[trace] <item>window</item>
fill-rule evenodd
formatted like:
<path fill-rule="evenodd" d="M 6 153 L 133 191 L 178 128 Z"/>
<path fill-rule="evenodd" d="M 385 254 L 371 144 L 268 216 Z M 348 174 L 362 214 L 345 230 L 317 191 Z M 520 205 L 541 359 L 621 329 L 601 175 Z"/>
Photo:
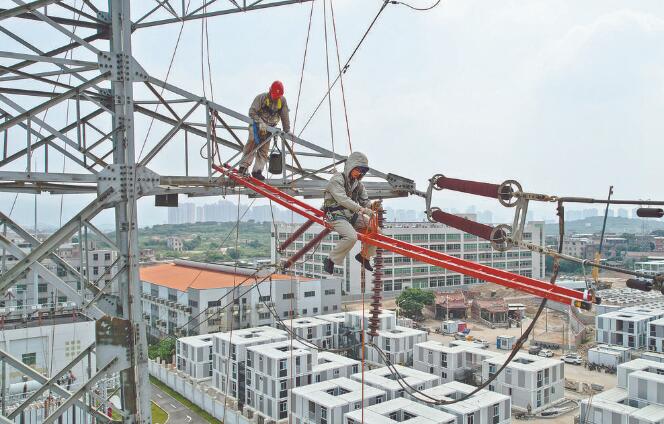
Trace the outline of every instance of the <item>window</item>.
<path fill-rule="evenodd" d="M 32 352 L 34 353 L 28 353 L 22 354 L 22 361 L 25 365 L 32 366 L 36 365 L 36 353 Z"/>
<path fill-rule="evenodd" d="M 315 291 L 306 291 L 304 294 L 305 299 L 307 297 L 314 297 L 315 295 Z"/>
<path fill-rule="evenodd" d="M 109 253 L 105 253 L 104 256 L 104 260 L 106 261 L 110 261 L 111 259 L 111 254 Z"/>
<path fill-rule="evenodd" d="M 221 305 L 221 301 L 219 300 L 215 300 L 217 301 L 209 301 L 208 304 L 208 308 L 216 307 L 220 307 Z"/>
<path fill-rule="evenodd" d="M 539 391 L 537 392 L 536 407 L 540 408 L 542 404 L 541 395 L 541 391 Z"/>
<path fill-rule="evenodd" d="M 197 308 L 198 306 L 198 302 L 193 300 L 188 300 L 188 305 L 193 308 Z"/>
<path fill-rule="evenodd" d="M 266 313 L 259 313 L 259 319 L 261 320 L 265 320 L 270 318 L 270 313 L 268 312 L 264 312 Z"/>
<path fill-rule="evenodd" d="M 93 261 L 98 261 L 99 255 L 96 253 L 95 253 L 91 256 L 93 256 Z"/>
<path fill-rule="evenodd" d="M 321 419 L 320 423 L 323 424 L 327 424 L 327 410 L 326 408 L 321 406 L 320 410 L 321 414 Z"/>
<path fill-rule="evenodd" d="M 444 368 L 448 368 L 447 357 L 447 353 L 441 353 L 441 366 Z"/>
<path fill-rule="evenodd" d="M 283 296 L 283 300 L 293 299 L 294 298 L 294 294 L 292 293 L 284 293 Z"/>
<path fill-rule="evenodd" d="M 288 414 L 287 409 L 287 401 L 281 401 L 279 404 L 279 419 L 283 419 L 287 418 Z"/>
<path fill-rule="evenodd" d="M 47 291 L 47 284 L 45 283 L 39 283 L 38 286 L 38 292 L 42 293 Z"/>
<path fill-rule="evenodd" d="M 93 275 L 98 275 L 99 273 L 99 267 L 95 266 L 94 268 L 93 266 Z"/>
<path fill-rule="evenodd" d="M 471 413 L 467 415 L 466 424 L 474 424 L 474 415 L 475 414 Z"/>
<path fill-rule="evenodd" d="M 493 413 L 492 424 L 498 424 L 500 420 L 500 408 L 499 404 L 494 404 L 493 407 Z"/>
<path fill-rule="evenodd" d="M 335 293 L 335 289 L 328 289 L 324 291 L 324 294 L 327 295 L 334 295 Z"/>
<path fill-rule="evenodd" d="M 318 307 L 314 307 L 313 309 L 313 313 L 315 314 L 318 313 L 319 309 Z"/>
<path fill-rule="evenodd" d="M 271 300 L 271 296 L 267 295 L 269 296 L 260 296 L 259 298 L 259 302 L 270 302 Z"/>
<path fill-rule="evenodd" d="M 306 308 L 302 310 L 302 315 L 307 315 L 308 311 Z"/>
<path fill-rule="evenodd" d="M 390 351 L 391 349 L 391 339 L 387 338 L 385 340 L 385 346 L 384 348 L 386 351 Z"/>

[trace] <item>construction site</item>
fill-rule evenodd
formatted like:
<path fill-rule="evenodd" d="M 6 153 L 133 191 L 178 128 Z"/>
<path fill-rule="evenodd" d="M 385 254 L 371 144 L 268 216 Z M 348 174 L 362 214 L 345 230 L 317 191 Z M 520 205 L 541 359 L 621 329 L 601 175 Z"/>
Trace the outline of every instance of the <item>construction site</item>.
<path fill-rule="evenodd" d="M 664 194 L 656 169 L 661 168 L 662 64 L 655 62 L 664 40 L 664 4 L 546 3 L 421 0 L 0 0 L 0 423 L 108 423 L 360 424 L 409 422 L 427 424 L 505 424 L 513 422 L 664 424 Z"/>

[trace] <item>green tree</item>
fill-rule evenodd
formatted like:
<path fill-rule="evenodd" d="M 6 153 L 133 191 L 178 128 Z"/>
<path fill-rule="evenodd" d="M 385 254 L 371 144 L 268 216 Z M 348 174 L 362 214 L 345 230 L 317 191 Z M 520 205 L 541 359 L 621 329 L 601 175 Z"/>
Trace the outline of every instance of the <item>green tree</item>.
<path fill-rule="evenodd" d="M 175 352 L 175 338 L 169 337 L 162 340 L 155 344 L 149 346 L 148 350 L 148 354 L 149 358 L 154 360 L 158 357 L 169 362 L 172 358 Z"/>
<path fill-rule="evenodd" d="M 414 319 L 418 319 L 422 317 L 422 310 L 425 306 L 434 304 L 435 300 L 435 296 L 432 291 L 427 291 L 416 288 L 405 288 L 399 296 L 396 302 L 401 311 L 404 316 Z"/>

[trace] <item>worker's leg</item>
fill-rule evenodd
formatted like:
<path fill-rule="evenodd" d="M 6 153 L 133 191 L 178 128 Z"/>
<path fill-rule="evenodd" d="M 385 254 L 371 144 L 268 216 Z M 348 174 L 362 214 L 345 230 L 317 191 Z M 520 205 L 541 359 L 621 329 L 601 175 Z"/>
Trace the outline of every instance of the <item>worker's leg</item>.
<path fill-rule="evenodd" d="M 359 215 L 355 223 L 355 229 L 359 232 L 365 232 L 369 225 L 369 218 L 363 215 Z M 363 256 L 367 259 L 369 259 L 375 255 L 376 251 L 376 246 L 366 243 L 365 245 L 366 252 Z M 378 230 L 380 234 L 380 229 L 378 229 Z"/>
<path fill-rule="evenodd" d="M 342 266 L 346 256 L 354 246 L 357 239 L 357 233 L 351 224 L 346 219 L 338 219 L 330 222 L 333 230 L 339 234 L 340 238 L 336 245 L 329 255 L 330 260 L 339 266 Z"/>
<path fill-rule="evenodd" d="M 253 128 L 250 126 L 248 131 L 249 135 L 248 140 L 243 149 L 243 156 L 239 164 L 239 168 L 244 168 L 245 170 L 249 168 L 254 159 L 257 152 L 253 151 L 255 147 L 254 140 Z"/>
<path fill-rule="evenodd" d="M 256 159 L 252 171 L 254 173 L 262 171 L 264 167 L 268 160 L 269 151 L 270 147 L 270 142 L 265 142 L 269 135 L 269 133 L 264 137 L 260 135 L 261 143 L 265 143 L 257 149 L 256 154 Z"/>

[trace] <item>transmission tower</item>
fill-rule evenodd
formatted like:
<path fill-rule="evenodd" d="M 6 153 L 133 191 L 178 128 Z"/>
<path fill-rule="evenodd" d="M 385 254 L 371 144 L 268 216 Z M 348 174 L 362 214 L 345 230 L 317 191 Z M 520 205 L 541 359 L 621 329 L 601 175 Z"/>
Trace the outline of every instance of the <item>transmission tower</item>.
<path fill-rule="evenodd" d="M 156 195 L 160 203 L 173 204 L 172 195 L 207 196 L 250 193 L 212 170 L 215 159 L 233 162 L 241 152 L 251 118 L 152 75 L 132 53 L 132 36 L 146 28 L 169 25 L 176 32 L 185 22 L 307 2 L 303 0 L 225 1 L 220 0 L 176 1 L 84 0 L 7 0 L 0 3 L 0 33 L 3 40 L 0 55 L 0 130 L 2 149 L 0 160 L 0 192 L 42 196 L 46 194 L 73 196 L 88 195 L 92 200 L 47 238 L 40 240 L 8 214 L 0 214 L 4 231 L 0 238 L 1 250 L 18 258 L 13 267 L 0 267 L 0 293 L 5 294 L 29 269 L 81 307 L 83 313 L 96 321 L 96 342 L 71 361 L 71 367 L 94 349 L 98 368 L 81 388 L 71 392 L 55 384 L 62 373 L 46 378 L 6 351 L 0 350 L 1 367 L 13 367 L 44 386 L 9 415 L 0 414 L 0 422 L 9 422 L 47 390 L 65 400 L 43 421 L 49 424 L 74 405 L 103 423 L 111 420 L 85 396 L 106 375 L 119 373 L 123 422 L 151 423 L 146 327 L 142 311 L 139 266 L 137 199 Z M 270 128 L 285 154 L 282 176 L 269 182 L 294 196 L 321 197 L 327 175 L 346 158 L 314 143 Z M 119 252 L 114 274 L 107 285 L 74 268 L 54 252 L 74 235 L 91 233 Z M 372 197 L 386 198 L 418 193 L 412 180 L 371 169 L 366 185 Z M 111 208 L 115 216 L 115 237 L 108 237 L 91 222 L 98 214 Z M 163 175 L 153 168 L 154 159 L 166 155 L 183 170 L 175 175 Z M 7 235 L 7 229 L 32 245 L 26 254 Z M 48 259 L 64 270 L 64 276 L 51 272 L 39 262 Z M 138 138 L 136 128 L 151 128 L 150 137 Z M 111 282 L 117 284 L 118 292 L 110 292 Z M 80 291 L 73 282 L 82 282 Z M 197 174 L 189 169 L 203 169 Z"/>

